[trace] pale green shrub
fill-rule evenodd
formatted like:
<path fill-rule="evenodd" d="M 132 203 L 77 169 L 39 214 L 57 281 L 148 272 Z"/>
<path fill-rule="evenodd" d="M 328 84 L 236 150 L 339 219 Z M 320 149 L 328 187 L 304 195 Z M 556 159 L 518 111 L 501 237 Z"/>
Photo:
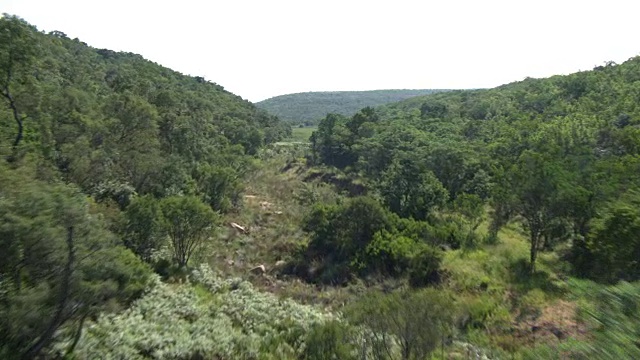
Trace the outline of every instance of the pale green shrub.
<path fill-rule="evenodd" d="M 294 358 L 303 352 L 306 335 L 313 324 L 326 322 L 331 316 L 309 306 L 299 304 L 290 300 L 282 300 L 271 294 L 258 291 L 251 284 L 240 279 L 224 279 L 218 276 L 207 266 L 203 266 L 194 271 L 191 280 L 199 283 L 211 292 L 212 296 L 205 299 L 199 296 L 192 285 L 169 285 L 156 280 L 155 286 L 126 311 L 118 314 L 103 315 L 96 322 L 86 326 L 85 331 L 74 353 L 79 359 L 178 359 L 201 358 L 239 359 Z M 68 344 L 60 344 L 61 349 Z"/>

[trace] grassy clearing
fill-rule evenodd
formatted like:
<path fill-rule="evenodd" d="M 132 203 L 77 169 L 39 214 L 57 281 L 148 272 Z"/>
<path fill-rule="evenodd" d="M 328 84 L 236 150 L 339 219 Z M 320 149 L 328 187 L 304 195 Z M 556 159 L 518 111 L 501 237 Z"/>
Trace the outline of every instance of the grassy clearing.
<path fill-rule="evenodd" d="M 338 196 L 332 186 L 318 181 L 305 183 L 306 169 L 303 153 L 293 153 L 290 147 L 279 153 L 275 153 L 262 159 L 257 171 L 249 176 L 243 198 L 243 204 L 239 210 L 224 217 L 224 227 L 215 241 L 210 244 L 204 252 L 203 259 L 214 269 L 228 277 L 240 276 L 251 281 L 256 287 L 304 302 L 328 305 L 341 302 L 345 295 L 336 295 L 339 291 L 327 288 L 323 290 L 295 279 L 283 278 L 279 273 L 283 263 L 291 260 L 308 241 L 308 235 L 301 230 L 302 220 L 312 205 L 319 202 L 334 202 Z M 266 269 L 265 273 L 250 270 L 262 265 Z M 231 222 L 242 226 L 246 232 L 232 228 Z"/>
<path fill-rule="evenodd" d="M 313 126 L 311 127 L 294 127 L 292 128 L 292 132 L 291 141 L 304 142 L 308 143 L 310 137 L 313 132 L 317 130 L 317 126 Z"/>
<path fill-rule="evenodd" d="M 563 337 L 579 337 L 584 331 L 583 326 L 576 319 L 576 296 L 570 296 L 576 286 L 571 286 L 573 280 L 564 274 L 562 262 L 556 252 L 548 253 L 540 252 L 536 275 L 528 274 L 529 244 L 527 235 L 517 223 L 511 223 L 499 232 L 497 244 L 484 245 L 472 250 L 460 249 L 446 252 L 443 262 L 443 268 L 446 274 L 446 283 L 442 285 L 457 293 L 460 306 L 467 315 L 465 319 L 469 330 L 466 338 L 474 344 L 494 349 L 502 349 L 505 353 L 495 353 L 494 356 L 518 358 L 520 350 L 541 342 L 555 344 L 561 341 L 559 334 Z M 484 223 L 480 228 L 481 233 L 485 227 Z"/>

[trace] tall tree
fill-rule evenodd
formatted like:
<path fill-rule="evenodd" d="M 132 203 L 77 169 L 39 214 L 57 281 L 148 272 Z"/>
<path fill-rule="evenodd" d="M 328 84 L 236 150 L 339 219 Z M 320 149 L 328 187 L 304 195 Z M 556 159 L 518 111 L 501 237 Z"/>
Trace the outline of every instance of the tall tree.
<path fill-rule="evenodd" d="M 511 190 L 508 197 L 495 199 L 498 201 L 505 201 L 510 203 L 514 212 L 524 218 L 524 224 L 529 233 L 530 247 L 530 272 L 534 273 L 538 252 L 542 244 L 543 236 L 550 226 L 552 221 L 561 214 L 558 195 L 562 184 L 566 179 L 564 171 L 559 164 L 541 154 L 527 150 L 520 157 L 517 163 L 513 165 L 508 176 L 510 181 L 502 185 Z"/>
<path fill-rule="evenodd" d="M 161 210 L 159 201 L 152 196 L 148 195 L 140 197 L 134 198 L 126 209 L 125 214 L 126 223 L 125 227 L 124 240 L 125 245 L 144 260 L 147 261 L 151 260 L 152 251 L 160 248 L 163 242 L 165 235 L 162 228 L 161 219 Z"/>
<path fill-rule="evenodd" d="M 174 259 L 179 267 L 186 267 L 194 252 L 202 246 L 206 240 L 212 236 L 219 219 L 217 214 L 207 205 L 202 202 L 199 198 L 192 196 L 172 196 L 162 200 L 161 204 L 163 221 L 163 225 L 171 241 L 173 251 Z"/>
<path fill-rule="evenodd" d="M 592 277 L 601 280 L 614 282 L 620 279 L 634 281 L 640 279 L 640 192 L 631 192 L 601 210 L 600 215 L 591 222 L 592 229 L 588 237 L 587 245 L 592 255 L 592 261 L 589 269 Z"/>
<path fill-rule="evenodd" d="M 342 168 L 353 164 L 357 160 L 351 150 L 351 144 L 352 132 L 346 127 L 347 119 L 340 115 L 332 114 L 328 114 L 320 123 L 317 130 L 312 133 L 311 140 L 314 157 L 317 162 Z"/>

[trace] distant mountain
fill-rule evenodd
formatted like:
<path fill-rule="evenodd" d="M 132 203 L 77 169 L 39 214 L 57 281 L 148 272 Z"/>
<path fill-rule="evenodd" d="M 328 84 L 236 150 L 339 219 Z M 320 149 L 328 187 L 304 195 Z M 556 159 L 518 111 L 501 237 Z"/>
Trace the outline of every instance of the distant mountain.
<path fill-rule="evenodd" d="M 424 89 L 417 90 L 388 90 L 354 91 L 316 92 L 307 92 L 277 96 L 256 103 L 257 106 L 286 121 L 300 123 L 310 123 L 323 117 L 328 113 L 335 113 L 347 116 L 351 116 L 361 109 L 368 106 L 373 107 L 414 97 L 448 90 Z"/>

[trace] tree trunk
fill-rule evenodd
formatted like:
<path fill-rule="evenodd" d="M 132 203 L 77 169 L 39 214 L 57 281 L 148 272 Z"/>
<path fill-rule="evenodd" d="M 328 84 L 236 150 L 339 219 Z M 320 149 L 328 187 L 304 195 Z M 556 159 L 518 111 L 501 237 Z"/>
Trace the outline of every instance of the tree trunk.
<path fill-rule="evenodd" d="M 530 261 L 530 273 L 533 274 L 535 273 L 536 269 L 535 265 L 537 257 L 538 249 L 539 235 L 536 233 L 532 232 L 531 237 Z"/>
<path fill-rule="evenodd" d="M 79 323 L 78 327 L 73 339 L 72 343 L 68 348 L 64 357 L 64 358 L 68 358 L 73 352 L 79 341 L 81 337 L 84 323 L 89 314 L 89 311 L 86 311 L 82 316 Z"/>
<path fill-rule="evenodd" d="M 60 292 L 56 311 L 47 328 L 37 341 L 22 355 L 22 359 L 33 359 L 37 357 L 43 349 L 49 345 L 53 339 L 55 332 L 59 327 L 63 321 L 64 312 L 69 296 L 71 284 L 71 277 L 73 270 L 73 265 L 75 261 L 75 249 L 73 243 L 73 227 L 68 227 L 67 245 L 68 253 L 67 262 L 64 269 Z"/>
<path fill-rule="evenodd" d="M 11 80 L 11 71 L 7 75 L 7 83 L 2 91 L 2 96 L 8 100 L 10 109 L 12 110 L 13 117 L 17 124 L 18 130 L 16 136 L 14 140 L 13 145 L 14 151 L 19 144 L 23 137 L 23 119 L 20 115 L 14 99 L 10 92 L 9 87 L 9 83 Z"/>

